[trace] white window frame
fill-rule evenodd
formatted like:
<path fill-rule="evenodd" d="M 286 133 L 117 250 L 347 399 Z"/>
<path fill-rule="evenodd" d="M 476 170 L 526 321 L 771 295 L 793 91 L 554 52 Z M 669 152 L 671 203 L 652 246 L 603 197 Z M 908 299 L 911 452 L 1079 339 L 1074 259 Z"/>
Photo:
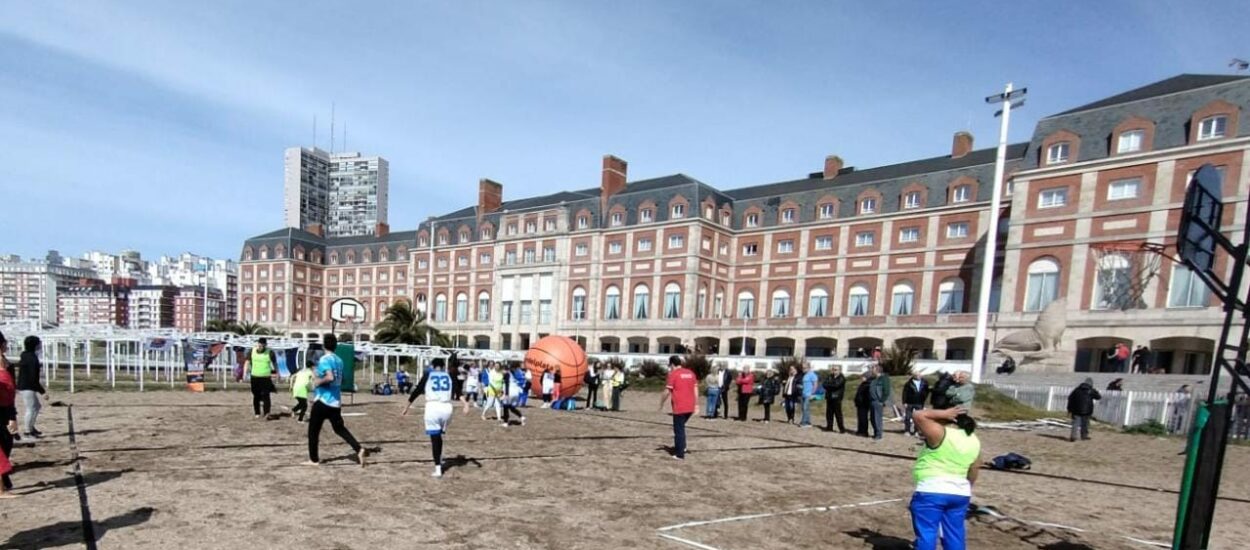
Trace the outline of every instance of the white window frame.
<path fill-rule="evenodd" d="M 637 250 L 640 252 L 644 252 L 651 251 L 653 247 L 653 243 L 652 239 L 648 238 L 640 238 L 638 242 Z"/>
<path fill-rule="evenodd" d="M 830 235 L 823 235 L 815 237 L 814 249 L 819 251 L 832 250 L 833 246 L 833 237 Z"/>
<path fill-rule="evenodd" d="M 588 255 L 588 245 L 585 243 L 580 243 L 575 246 L 575 250 L 574 254 L 579 257 Z"/>
<path fill-rule="evenodd" d="M 1049 146 L 1047 150 L 1047 164 L 1059 164 L 1068 162 L 1071 157 L 1071 143 L 1067 141 L 1062 141 Z"/>
<path fill-rule="evenodd" d="M 969 235 L 970 224 L 967 222 L 951 222 L 947 224 L 946 239 L 960 239 L 967 238 Z"/>
<path fill-rule="evenodd" d="M 1223 138 L 1227 135 L 1228 116 L 1220 114 L 1204 118 L 1199 122 L 1199 126 L 1197 140 L 1200 141 Z M 1218 128 L 1218 133 L 1215 132 Z"/>
<path fill-rule="evenodd" d="M 759 215 L 756 213 L 746 214 L 745 226 L 750 228 L 759 227 Z"/>
<path fill-rule="evenodd" d="M 920 236 L 920 231 L 919 227 L 905 227 L 900 229 L 899 238 L 899 243 L 912 243 L 919 242 Z"/>
<path fill-rule="evenodd" d="M 684 235 L 669 235 L 668 248 L 671 249 L 685 248 Z"/>
<path fill-rule="evenodd" d="M 863 231 L 856 234 L 856 238 L 855 247 L 870 247 L 875 245 L 875 234 L 871 231 Z"/>
<path fill-rule="evenodd" d="M 641 209 L 639 212 L 639 217 L 640 223 L 651 223 L 654 219 L 654 215 L 653 210 L 649 209 Z"/>
<path fill-rule="evenodd" d="M 782 215 L 782 223 L 795 223 L 795 208 L 788 208 L 783 210 Z"/>
<path fill-rule="evenodd" d="M 610 222 L 611 226 L 616 227 L 623 225 L 623 217 L 624 217 L 622 212 L 613 212 L 610 216 Z"/>
<path fill-rule="evenodd" d="M 1067 205 L 1068 187 L 1056 187 L 1039 191 L 1038 205 L 1038 209 L 1059 208 Z M 1056 201 L 1054 197 L 1061 197 L 1062 200 Z M 1048 195 L 1051 199 L 1047 200 Z"/>
<path fill-rule="evenodd" d="M 921 207 L 921 191 L 912 191 L 905 194 L 904 199 L 904 209 L 913 209 Z"/>
<path fill-rule="evenodd" d="M 956 186 L 952 193 L 952 203 L 958 203 L 969 202 L 971 199 L 971 186 L 966 184 Z"/>
<path fill-rule="evenodd" d="M 1110 182 L 1108 186 L 1107 197 L 1109 201 L 1137 199 L 1140 195 L 1142 180 L 1141 178 L 1128 178 Z M 1126 194 L 1126 189 L 1130 188 L 1131 183 L 1132 194 Z"/>
<path fill-rule="evenodd" d="M 671 208 L 671 219 L 679 219 L 685 217 L 685 205 L 681 204 L 674 204 Z"/>
<path fill-rule="evenodd" d="M 1132 129 L 1120 133 L 1117 139 L 1117 143 L 1116 150 L 1117 154 L 1124 154 L 1142 151 L 1144 143 L 1145 131 L 1141 129 Z"/>
<path fill-rule="evenodd" d="M 743 256 L 752 257 L 758 254 L 758 243 L 747 243 L 743 245 Z"/>
<path fill-rule="evenodd" d="M 777 252 L 780 254 L 789 254 L 794 252 L 794 241 L 791 239 L 786 239 L 784 240 L 779 240 L 777 244 Z"/>
<path fill-rule="evenodd" d="M 577 225 L 578 229 L 587 229 L 589 225 L 589 218 L 586 216 L 580 216 L 577 221 Z"/>
<path fill-rule="evenodd" d="M 623 249 L 623 244 L 619 241 L 614 241 L 609 243 L 609 254 L 620 254 Z"/>
<path fill-rule="evenodd" d="M 834 216 L 834 207 L 833 203 L 826 203 L 819 205 L 819 219 L 832 219 Z"/>
<path fill-rule="evenodd" d="M 877 198 L 869 197 L 860 200 L 860 214 L 874 214 L 877 210 Z"/>

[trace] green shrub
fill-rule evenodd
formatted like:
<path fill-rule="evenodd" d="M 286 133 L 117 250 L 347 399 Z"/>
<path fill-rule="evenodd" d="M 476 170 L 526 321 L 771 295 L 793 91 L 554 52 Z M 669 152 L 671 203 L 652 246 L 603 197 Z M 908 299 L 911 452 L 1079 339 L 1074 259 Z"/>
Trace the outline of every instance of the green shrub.
<path fill-rule="evenodd" d="M 638 365 L 637 371 L 640 377 L 645 379 L 658 378 L 664 378 L 667 374 L 668 371 L 666 367 L 653 360 L 645 360 Z"/>
<path fill-rule="evenodd" d="M 1154 436 L 1166 436 L 1168 433 L 1166 426 L 1154 419 L 1150 419 L 1132 426 L 1127 426 L 1123 428 L 1123 432 L 1129 434 L 1136 434 Z"/>
<path fill-rule="evenodd" d="M 712 365 L 705 355 L 696 353 L 691 353 L 684 358 L 685 366 L 690 369 L 696 374 L 697 380 L 702 381 L 712 370 Z"/>
<path fill-rule="evenodd" d="M 883 350 L 881 356 L 879 363 L 885 373 L 891 376 L 909 376 L 914 366 L 918 351 L 908 348 L 895 345 Z"/>
<path fill-rule="evenodd" d="M 807 367 L 807 364 L 804 358 L 795 356 L 786 356 L 780 358 L 774 365 L 773 367 L 783 379 L 788 376 L 790 367 L 797 367 L 801 371 Z"/>

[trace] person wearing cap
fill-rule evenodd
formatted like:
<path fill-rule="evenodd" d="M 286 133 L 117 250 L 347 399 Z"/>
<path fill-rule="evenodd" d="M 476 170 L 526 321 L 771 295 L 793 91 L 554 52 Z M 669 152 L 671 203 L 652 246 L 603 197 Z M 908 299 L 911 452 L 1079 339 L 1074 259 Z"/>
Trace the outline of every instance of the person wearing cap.
<path fill-rule="evenodd" d="M 276 370 L 277 361 L 273 350 L 267 349 L 267 338 L 261 337 L 254 348 L 250 351 L 245 361 L 244 370 L 250 374 L 251 380 L 252 404 L 255 418 L 263 418 L 268 419 L 271 407 L 270 394 L 276 391 L 273 381 Z"/>

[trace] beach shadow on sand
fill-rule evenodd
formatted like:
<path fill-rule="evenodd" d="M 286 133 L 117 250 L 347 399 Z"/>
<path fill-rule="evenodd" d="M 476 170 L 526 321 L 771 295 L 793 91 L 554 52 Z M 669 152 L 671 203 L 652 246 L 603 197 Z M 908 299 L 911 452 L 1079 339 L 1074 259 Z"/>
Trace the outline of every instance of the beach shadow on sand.
<path fill-rule="evenodd" d="M 912 548 L 912 541 L 898 537 L 883 534 L 877 531 L 863 528 L 845 532 L 850 537 L 862 540 L 866 543 L 870 545 L 873 550 L 907 550 Z"/>
<path fill-rule="evenodd" d="M 43 548 L 76 545 L 85 543 L 81 521 L 66 521 L 12 534 L 2 548 Z M 99 541 L 108 531 L 138 525 L 149 521 L 156 509 L 148 507 L 142 507 L 123 514 L 93 523 L 95 540 Z"/>

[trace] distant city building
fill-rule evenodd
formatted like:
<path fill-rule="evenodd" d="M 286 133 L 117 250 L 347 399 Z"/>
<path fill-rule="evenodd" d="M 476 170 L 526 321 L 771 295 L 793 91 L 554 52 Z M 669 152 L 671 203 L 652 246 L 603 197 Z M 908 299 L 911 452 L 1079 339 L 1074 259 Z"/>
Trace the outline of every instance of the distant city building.
<path fill-rule="evenodd" d="M 131 290 L 127 287 L 102 283 L 98 281 L 83 281 L 82 285 L 69 287 L 60 292 L 58 299 L 58 321 L 60 325 L 107 325 L 126 328 L 129 322 L 129 295 Z"/>
<path fill-rule="evenodd" d="M 128 318 L 128 328 L 137 329 L 173 328 L 175 324 L 175 299 L 178 293 L 178 289 L 172 286 L 156 285 L 144 285 L 132 288 L 129 293 Z"/>
<path fill-rule="evenodd" d="M 43 325 L 56 324 L 58 317 L 58 299 L 59 293 L 83 280 L 96 278 L 96 273 L 89 269 L 68 266 L 60 264 L 61 257 L 52 250 L 48 259 L 58 261 L 24 261 L 14 255 L 0 259 L 0 321 L 35 321 Z"/>
<path fill-rule="evenodd" d="M 374 235 L 378 225 L 387 223 L 389 180 L 388 162 L 380 156 L 365 156 L 355 152 L 331 153 L 315 148 L 294 147 L 286 149 L 284 157 L 284 218 L 285 226 L 336 237 Z"/>
<path fill-rule="evenodd" d="M 185 286 L 178 290 L 175 305 L 175 329 L 186 332 L 199 332 L 205 330 L 205 314 L 208 321 L 221 320 L 226 307 L 222 292 L 218 289 L 209 287 L 207 297 L 207 305 L 205 301 L 205 289 L 201 286 Z"/>

